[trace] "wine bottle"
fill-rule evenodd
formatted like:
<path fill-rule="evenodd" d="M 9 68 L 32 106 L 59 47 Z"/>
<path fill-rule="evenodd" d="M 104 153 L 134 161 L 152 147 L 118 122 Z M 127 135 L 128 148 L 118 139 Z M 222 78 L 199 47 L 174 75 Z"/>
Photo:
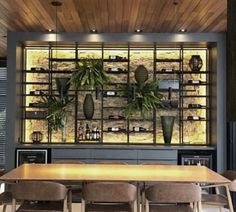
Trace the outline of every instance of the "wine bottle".
<path fill-rule="evenodd" d="M 117 92 L 115 91 L 106 91 L 105 94 L 105 96 L 116 96 Z"/>
<path fill-rule="evenodd" d="M 187 119 L 190 120 L 203 120 L 203 118 L 198 116 L 188 116 Z"/>
<path fill-rule="evenodd" d="M 97 128 L 95 126 L 92 131 L 92 138 L 93 140 L 97 140 Z"/>
<path fill-rule="evenodd" d="M 202 105 L 200 104 L 188 104 L 188 108 L 202 108 Z"/>
<path fill-rule="evenodd" d="M 77 140 L 79 141 L 83 140 L 83 127 L 81 121 L 78 129 L 78 135 Z"/>
<path fill-rule="evenodd" d="M 86 125 L 85 138 L 86 140 L 90 140 L 91 136 L 90 138 L 90 129 L 87 123 Z"/>
<path fill-rule="evenodd" d="M 143 132 L 147 131 L 147 129 L 143 127 L 133 127 L 133 131 L 136 132 Z"/>
<path fill-rule="evenodd" d="M 188 80 L 188 83 L 193 84 L 201 84 L 201 80 Z"/>
<path fill-rule="evenodd" d="M 99 128 L 97 128 L 96 133 L 97 140 L 101 139 L 100 138 L 100 133 Z"/>

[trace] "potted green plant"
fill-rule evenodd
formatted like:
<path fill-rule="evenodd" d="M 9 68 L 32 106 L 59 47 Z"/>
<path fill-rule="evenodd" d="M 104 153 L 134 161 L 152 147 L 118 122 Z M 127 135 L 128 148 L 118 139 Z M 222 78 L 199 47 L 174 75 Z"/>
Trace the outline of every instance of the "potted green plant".
<path fill-rule="evenodd" d="M 108 76 L 104 70 L 103 69 L 102 59 L 87 58 L 85 59 L 81 59 L 78 63 L 75 70 L 72 74 L 72 76 L 70 80 L 70 82 L 76 89 L 93 90 L 97 90 L 102 89 L 105 84 L 108 83 Z M 87 119 L 92 119 L 94 112 L 94 103 L 91 92 L 87 93 L 84 100 L 83 107 L 84 114 Z"/>
<path fill-rule="evenodd" d="M 69 78 L 56 78 L 56 83 L 59 96 L 47 95 L 45 95 L 41 96 L 41 101 L 39 102 L 41 107 L 47 109 L 47 115 L 46 119 L 48 120 L 49 127 L 49 131 L 51 132 L 61 130 L 62 136 L 62 142 L 66 142 L 66 131 L 67 111 L 67 107 L 72 100 L 73 99 L 69 99 L 68 94 L 69 86 L 70 88 Z"/>
<path fill-rule="evenodd" d="M 130 86 L 131 87 L 125 89 L 125 95 L 127 95 L 129 100 L 123 112 L 126 118 L 130 118 L 138 113 L 144 118 L 146 118 L 149 113 L 155 109 L 162 107 L 162 101 L 161 101 L 163 96 L 158 92 L 158 81 L 151 81 L 153 82 L 149 82 L 134 84 Z"/>

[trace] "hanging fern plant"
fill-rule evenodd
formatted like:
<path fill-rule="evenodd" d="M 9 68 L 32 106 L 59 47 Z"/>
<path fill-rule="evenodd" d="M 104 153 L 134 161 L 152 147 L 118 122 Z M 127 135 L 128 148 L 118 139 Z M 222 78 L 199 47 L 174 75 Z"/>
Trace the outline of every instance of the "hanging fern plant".
<path fill-rule="evenodd" d="M 163 106 L 161 101 L 163 97 L 158 91 L 158 81 L 154 81 L 150 82 L 146 82 L 141 84 L 135 84 L 131 85 L 128 89 L 126 88 L 124 93 L 128 96 L 129 101 L 124 110 L 123 109 L 123 113 L 126 118 L 130 118 L 135 115 L 140 114 L 142 118 L 146 118 L 151 111 L 158 108 Z"/>
<path fill-rule="evenodd" d="M 76 89 L 88 89 L 93 90 L 98 89 L 102 89 L 103 86 L 108 83 L 108 76 L 104 70 L 103 71 L 103 67 L 102 60 L 100 59 L 88 58 L 90 59 L 81 59 L 78 63 L 76 67 L 76 69 L 72 74 L 72 76 L 70 82 Z"/>

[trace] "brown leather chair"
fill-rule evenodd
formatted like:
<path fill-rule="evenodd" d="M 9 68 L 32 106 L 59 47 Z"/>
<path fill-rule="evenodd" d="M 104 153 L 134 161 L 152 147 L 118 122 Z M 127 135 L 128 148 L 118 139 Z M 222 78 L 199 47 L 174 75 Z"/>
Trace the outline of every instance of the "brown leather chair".
<path fill-rule="evenodd" d="M 82 198 L 82 212 L 86 211 L 87 212 L 102 212 L 100 211 L 117 212 L 121 211 L 123 212 L 127 211 L 131 212 L 136 211 L 137 204 L 136 202 L 137 192 L 137 188 L 133 184 L 118 182 L 99 182 L 95 183 L 91 183 L 85 184 L 83 187 Z"/>
<path fill-rule="evenodd" d="M 2 211 L 5 212 L 7 207 L 7 205 L 11 205 L 12 203 L 12 193 L 9 191 L 5 191 L 1 193 L 0 196 L 0 205 L 4 206 L 3 207 Z M 1 169 L 0 172 L 0 176 L 4 175 L 6 173 L 5 170 Z"/>
<path fill-rule="evenodd" d="M 69 212 L 73 211 L 72 210 L 72 207 L 73 197 L 77 196 L 81 196 L 82 190 L 82 184 L 80 183 L 74 184 L 76 183 L 67 182 L 63 181 L 65 182 L 60 182 L 63 183 L 67 187 L 69 191 L 68 196 L 68 206 Z M 73 160 L 69 159 L 71 160 L 57 160 L 53 161 L 53 163 L 60 164 L 85 164 L 84 162 L 77 160 Z"/>
<path fill-rule="evenodd" d="M 12 185 L 12 194 L 13 198 L 12 203 L 12 211 L 27 212 L 47 211 L 47 212 L 51 211 L 56 212 L 66 212 L 67 210 L 67 197 L 68 189 L 63 185 L 59 183 L 42 181 L 26 181 L 22 182 L 16 183 Z M 16 200 L 20 200 L 23 202 L 22 203 L 18 209 L 16 211 Z"/>
<path fill-rule="evenodd" d="M 223 208 L 228 207 L 228 201 L 227 197 L 223 194 L 220 193 L 219 188 L 220 187 L 215 187 L 216 193 L 217 194 L 202 194 L 202 203 L 206 205 L 209 205 L 217 207 L 222 211 Z M 223 176 L 231 181 L 231 182 L 229 185 L 229 190 L 232 192 L 236 192 L 236 171 L 228 170 L 229 171 L 225 171 L 222 175 Z M 208 188 L 212 186 L 210 186 L 203 186 L 203 188 Z"/>
<path fill-rule="evenodd" d="M 159 183 L 161 184 L 151 186 L 146 189 L 145 192 L 145 199 L 146 211 L 156 212 L 193 212 L 197 210 L 201 211 L 201 188 L 198 186 L 193 184 L 177 183 Z"/>

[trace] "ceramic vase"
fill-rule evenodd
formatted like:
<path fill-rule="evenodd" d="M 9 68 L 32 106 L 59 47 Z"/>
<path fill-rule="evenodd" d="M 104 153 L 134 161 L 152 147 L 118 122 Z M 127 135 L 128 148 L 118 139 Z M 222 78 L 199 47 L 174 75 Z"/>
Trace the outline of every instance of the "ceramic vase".
<path fill-rule="evenodd" d="M 164 142 L 166 144 L 171 144 L 173 129 L 175 118 L 175 116 L 161 116 L 161 123 L 163 132 Z"/>

